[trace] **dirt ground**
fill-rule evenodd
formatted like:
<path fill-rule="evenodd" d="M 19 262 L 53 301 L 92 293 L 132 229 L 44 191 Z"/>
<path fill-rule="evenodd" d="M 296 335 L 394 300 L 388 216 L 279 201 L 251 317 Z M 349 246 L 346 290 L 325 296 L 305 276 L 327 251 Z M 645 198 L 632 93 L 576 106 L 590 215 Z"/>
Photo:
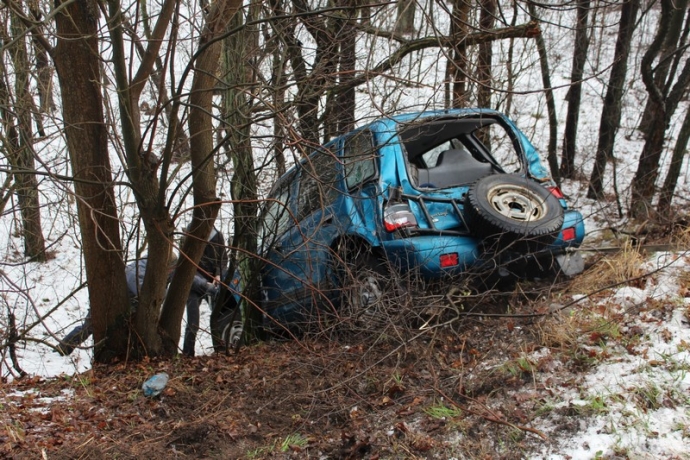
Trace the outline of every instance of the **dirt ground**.
<path fill-rule="evenodd" d="M 533 387 L 532 370 L 508 370 L 494 366 L 522 352 L 539 347 L 539 331 L 544 320 L 469 317 L 450 319 L 439 315 L 448 324 L 406 330 L 389 324 L 362 342 L 362 337 L 319 338 L 282 342 L 267 342 L 243 348 L 236 354 L 148 362 L 95 368 L 83 374 L 47 380 L 20 380 L 3 385 L 4 403 L 0 433 L 0 456 L 7 458 L 90 459 L 247 458 L 312 458 L 347 459 L 410 458 L 521 458 L 525 452 L 546 441 L 543 433 L 529 427 L 541 389 Z M 170 374 L 169 385 L 159 397 L 148 398 L 143 395 L 141 383 L 158 370 Z M 523 313 L 535 311 L 540 307 L 526 303 Z"/>
<path fill-rule="evenodd" d="M 241 348 L 238 353 L 97 367 L 82 374 L 51 379 L 26 378 L 0 384 L 0 459 L 163 459 L 178 458 L 213 459 L 409 459 L 426 458 L 512 459 L 532 457 L 560 437 L 566 439 L 581 431 L 587 413 L 573 407 L 549 408 L 549 400 L 568 389 L 577 388 L 587 370 L 610 357 L 611 350 L 633 354 L 645 331 L 633 320 L 646 311 L 654 322 L 663 323 L 678 306 L 672 302 L 650 302 L 635 306 L 634 315 L 623 315 L 619 307 L 608 309 L 596 301 L 606 294 L 606 286 L 626 282 L 642 288 L 647 278 L 639 276 L 640 254 L 627 251 L 591 263 L 587 271 L 572 281 L 521 283 L 509 292 L 485 292 L 476 296 L 459 287 L 445 296 L 395 300 L 386 320 L 363 327 L 289 341 L 270 341 Z M 168 386 L 160 396 L 145 398 L 140 385 L 159 370 L 170 374 Z M 575 292 L 588 292 L 591 307 L 563 302 Z M 537 428 L 546 410 L 550 424 L 547 434 Z M 409 321 L 404 312 L 423 312 L 423 320 Z M 684 313 L 690 321 L 690 308 Z M 688 288 L 681 294 L 690 297 Z"/>

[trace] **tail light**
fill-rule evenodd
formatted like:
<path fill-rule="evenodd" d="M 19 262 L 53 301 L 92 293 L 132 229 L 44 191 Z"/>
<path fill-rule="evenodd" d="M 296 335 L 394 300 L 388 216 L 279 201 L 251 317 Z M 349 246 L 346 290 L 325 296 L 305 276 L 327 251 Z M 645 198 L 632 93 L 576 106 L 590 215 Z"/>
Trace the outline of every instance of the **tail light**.
<path fill-rule="evenodd" d="M 385 229 L 389 232 L 408 227 L 417 227 L 417 220 L 410 208 L 409 204 L 405 203 L 396 203 L 387 207 L 384 212 L 384 223 Z"/>
<path fill-rule="evenodd" d="M 455 253 L 442 254 L 439 259 L 440 265 L 441 268 L 445 268 L 457 266 L 459 263 L 459 256 L 457 252 L 453 252 Z"/>
<path fill-rule="evenodd" d="M 555 196 L 557 199 L 561 200 L 565 198 L 562 192 L 558 186 L 551 186 L 546 188 L 551 192 L 551 194 Z"/>
<path fill-rule="evenodd" d="M 574 227 L 571 227 L 564 229 L 561 233 L 562 240 L 565 242 L 569 241 L 574 240 L 576 236 L 576 232 Z"/>

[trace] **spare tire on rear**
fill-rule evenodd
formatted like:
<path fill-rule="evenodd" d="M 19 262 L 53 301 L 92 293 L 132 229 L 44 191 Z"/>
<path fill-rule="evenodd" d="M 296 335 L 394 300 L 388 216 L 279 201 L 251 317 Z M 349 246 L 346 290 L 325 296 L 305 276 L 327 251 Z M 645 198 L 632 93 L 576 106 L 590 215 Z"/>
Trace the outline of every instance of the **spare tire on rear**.
<path fill-rule="evenodd" d="M 533 180 L 516 174 L 497 174 L 484 177 L 473 184 L 466 195 L 464 214 L 471 233 L 478 237 L 491 237 L 498 238 L 502 244 L 509 244 L 518 241 L 532 242 L 540 246 L 547 245 L 554 242 L 563 224 L 564 212 L 559 200 L 545 187 Z"/>

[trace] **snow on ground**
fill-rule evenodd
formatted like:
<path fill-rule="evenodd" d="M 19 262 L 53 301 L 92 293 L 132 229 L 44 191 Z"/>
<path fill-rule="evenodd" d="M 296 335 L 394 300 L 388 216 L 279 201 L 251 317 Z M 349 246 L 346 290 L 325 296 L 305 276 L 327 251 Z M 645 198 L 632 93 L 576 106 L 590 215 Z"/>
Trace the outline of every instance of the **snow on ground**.
<path fill-rule="evenodd" d="M 664 253 L 652 257 L 664 264 L 673 259 L 644 289 L 625 287 L 616 290 L 613 296 L 605 301 L 607 306 L 624 315 L 625 327 L 641 337 L 631 350 L 616 346 L 606 350 L 607 356 L 593 368 L 575 388 L 560 388 L 554 396 L 554 409 L 567 408 L 592 415 L 580 419 L 580 426 L 575 436 L 559 434 L 547 416 L 539 428 L 555 437 L 556 442 L 541 452 L 547 458 L 560 459 L 620 455 L 624 458 L 646 459 L 667 458 L 690 458 L 690 327 L 688 313 L 690 299 L 680 296 L 678 279 L 688 270 L 688 256 Z M 638 311 L 652 301 L 670 304 L 670 319 L 665 320 L 658 317 L 658 310 Z"/>

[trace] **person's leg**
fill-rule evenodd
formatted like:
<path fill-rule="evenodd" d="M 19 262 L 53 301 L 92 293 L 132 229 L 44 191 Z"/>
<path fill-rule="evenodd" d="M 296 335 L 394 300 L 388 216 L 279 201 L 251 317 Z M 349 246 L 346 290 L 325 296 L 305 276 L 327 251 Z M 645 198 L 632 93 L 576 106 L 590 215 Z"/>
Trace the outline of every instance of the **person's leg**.
<path fill-rule="evenodd" d="M 84 322 L 76 327 L 62 339 L 62 341 L 58 344 L 57 349 L 60 354 L 64 356 L 71 354 L 75 348 L 88 339 L 93 333 L 93 329 L 90 316 L 89 314 L 84 320 Z"/>
<path fill-rule="evenodd" d="M 196 335 L 199 327 L 199 321 L 200 313 L 199 308 L 202 295 L 194 291 L 191 291 L 186 305 L 187 319 L 187 323 L 183 345 L 183 354 L 187 356 L 194 356 L 195 350 Z"/>

